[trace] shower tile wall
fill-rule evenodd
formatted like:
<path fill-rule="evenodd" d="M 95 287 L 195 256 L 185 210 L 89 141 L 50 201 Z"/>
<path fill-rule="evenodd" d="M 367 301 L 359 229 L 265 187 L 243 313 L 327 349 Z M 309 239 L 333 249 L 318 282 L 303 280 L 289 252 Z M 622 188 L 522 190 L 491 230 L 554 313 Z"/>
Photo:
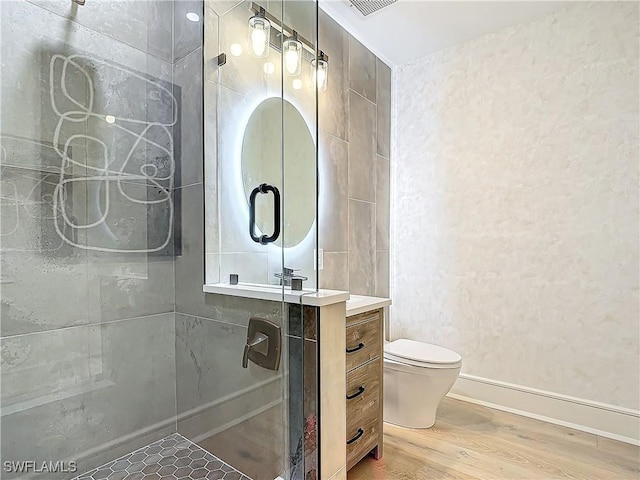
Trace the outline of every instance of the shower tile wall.
<path fill-rule="evenodd" d="M 0 8 L 2 73 L 0 145 L 1 273 L 2 301 L 0 339 L 2 354 L 2 460 L 77 461 L 79 473 L 175 431 L 175 403 L 173 223 L 177 221 L 170 193 L 175 179 L 172 168 L 180 162 L 180 153 L 172 149 L 173 117 L 180 114 L 180 103 L 172 95 L 172 3 L 163 1 L 91 2 L 80 8 L 68 0 L 3 1 Z M 107 123 L 105 115 L 113 115 L 115 122 Z M 3 479 L 16 476 L 3 471 Z M 50 479 L 66 476 L 49 474 Z"/>
<path fill-rule="evenodd" d="M 347 290 L 355 294 L 389 296 L 389 185 L 391 69 L 320 9 L 319 26 L 319 47 L 329 55 L 329 79 L 327 91 L 319 93 L 320 202 L 319 245 L 324 251 L 324 269 L 320 271 L 320 287 Z"/>

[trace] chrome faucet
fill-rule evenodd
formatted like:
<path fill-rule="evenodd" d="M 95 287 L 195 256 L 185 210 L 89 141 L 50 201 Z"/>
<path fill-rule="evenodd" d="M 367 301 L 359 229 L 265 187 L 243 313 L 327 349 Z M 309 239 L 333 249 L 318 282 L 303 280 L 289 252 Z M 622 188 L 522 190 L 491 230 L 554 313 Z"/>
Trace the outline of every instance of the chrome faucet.
<path fill-rule="evenodd" d="M 288 267 L 283 267 L 283 271 L 280 273 L 275 273 L 274 276 L 280 279 L 280 285 L 291 286 L 293 290 L 302 290 L 302 282 L 308 280 L 308 278 L 304 276 L 298 275 L 295 272 L 300 270 Z"/>

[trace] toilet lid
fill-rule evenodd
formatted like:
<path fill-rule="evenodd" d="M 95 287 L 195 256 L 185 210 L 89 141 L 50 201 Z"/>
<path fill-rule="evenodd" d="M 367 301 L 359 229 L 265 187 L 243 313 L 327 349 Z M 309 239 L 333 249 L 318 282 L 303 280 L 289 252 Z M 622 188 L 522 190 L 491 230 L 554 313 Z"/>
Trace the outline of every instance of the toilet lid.
<path fill-rule="evenodd" d="M 385 345 L 384 351 L 391 356 L 423 363 L 436 364 L 454 364 L 460 362 L 462 359 L 458 353 L 439 346 L 422 342 L 405 339 L 399 339 Z"/>

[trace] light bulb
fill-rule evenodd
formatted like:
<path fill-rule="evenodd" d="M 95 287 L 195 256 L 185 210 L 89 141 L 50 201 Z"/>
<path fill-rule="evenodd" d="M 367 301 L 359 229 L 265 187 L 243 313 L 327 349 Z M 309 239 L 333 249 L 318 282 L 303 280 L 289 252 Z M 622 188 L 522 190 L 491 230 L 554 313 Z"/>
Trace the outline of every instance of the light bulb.
<path fill-rule="evenodd" d="M 259 27 L 253 29 L 251 36 L 252 48 L 256 56 L 260 57 L 263 55 L 266 48 L 266 36 L 264 30 Z"/>
<path fill-rule="evenodd" d="M 189 21 L 194 22 L 199 22 L 200 18 L 198 14 L 194 12 L 188 12 L 186 15 L 186 17 Z"/>
<path fill-rule="evenodd" d="M 292 75 L 295 74 L 298 68 L 298 54 L 296 50 L 290 50 L 285 52 L 285 65 L 288 73 Z"/>
<path fill-rule="evenodd" d="M 294 79 L 292 83 L 292 85 L 295 90 L 299 90 L 302 88 L 303 84 L 302 80 L 300 79 Z"/>
<path fill-rule="evenodd" d="M 105 117 L 105 121 L 110 124 L 114 124 L 116 120 L 116 118 L 112 115 L 106 115 Z"/>
<path fill-rule="evenodd" d="M 275 71 L 275 66 L 274 64 L 270 62 L 266 62 L 263 66 L 263 70 L 265 74 L 272 75 Z"/>
<path fill-rule="evenodd" d="M 326 88 L 326 71 L 320 69 L 317 73 L 317 84 L 319 89 L 321 90 L 325 90 Z"/>
<path fill-rule="evenodd" d="M 286 40 L 283 44 L 284 59 L 285 69 L 288 74 L 294 76 L 300 74 L 301 68 L 302 44 L 294 38 L 292 39 Z"/>
<path fill-rule="evenodd" d="M 249 35 L 249 43 L 253 55 L 259 58 L 263 58 L 268 56 L 270 35 L 270 22 L 262 16 L 256 15 L 249 19 L 250 32 Z"/>
<path fill-rule="evenodd" d="M 237 43 L 235 43 L 230 45 L 229 49 L 232 56 L 238 57 L 242 55 L 243 50 L 241 45 Z"/>
<path fill-rule="evenodd" d="M 328 62 L 320 57 L 317 61 L 315 60 L 312 61 L 313 71 L 313 82 L 317 87 L 318 91 L 324 91 L 327 89 L 328 71 Z"/>

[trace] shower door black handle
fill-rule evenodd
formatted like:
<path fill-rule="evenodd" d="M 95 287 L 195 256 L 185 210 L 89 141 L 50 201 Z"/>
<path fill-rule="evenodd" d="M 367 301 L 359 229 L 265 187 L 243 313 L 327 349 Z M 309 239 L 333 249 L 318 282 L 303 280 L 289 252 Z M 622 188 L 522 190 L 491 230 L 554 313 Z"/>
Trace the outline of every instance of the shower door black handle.
<path fill-rule="evenodd" d="M 251 237 L 253 241 L 257 243 L 261 243 L 261 237 L 258 237 L 255 233 L 255 203 L 257 195 L 261 192 L 260 186 L 253 189 L 250 195 L 249 200 L 249 232 Z"/>
<path fill-rule="evenodd" d="M 275 242 L 278 238 L 280 234 L 280 195 L 278 187 L 264 183 L 253 189 L 249 198 L 249 224 L 249 232 L 253 241 L 264 245 L 270 243 Z M 266 194 L 272 191 L 274 198 L 274 230 L 271 236 L 266 235 L 258 236 L 255 232 L 255 205 L 257 194 Z"/>
<path fill-rule="evenodd" d="M 280 195 L 279 190 L 275 186 L 266 184 L 262 184 L 261 187 L 263 187 L 263 193 L 272 192 L 274 197 L 274 230 L 272 235 L 270 236 L 263 235 L 261 241 L 262 244 L 272 243 L 276 241 L 280 235 Z"/>

